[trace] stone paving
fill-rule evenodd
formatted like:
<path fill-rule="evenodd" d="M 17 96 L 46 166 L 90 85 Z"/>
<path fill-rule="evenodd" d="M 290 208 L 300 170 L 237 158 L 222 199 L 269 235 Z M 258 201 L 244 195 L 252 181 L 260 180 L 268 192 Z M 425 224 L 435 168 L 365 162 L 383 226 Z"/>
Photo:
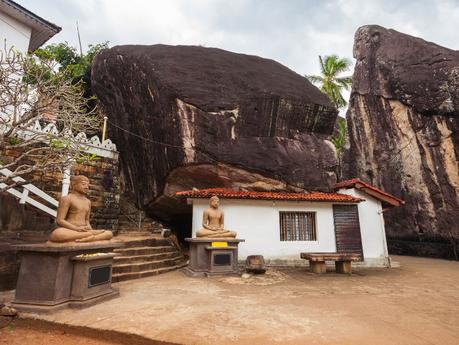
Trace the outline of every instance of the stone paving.
<path fill-rule="evenodd" d="M 401 263 L 400 268 L 387 269 L 359 268 L 351 275 L 339 275 L 331 272 L 324 275 L 314 275 L 303 269 L 271 270 L 264 276 L 256 276 L 246 279 L 236 277 L 214 278 L 191 278 L 178 271 L 157 276 L 115 284 L 121 290 L 121 297 L 83 310 L 64 310 L 52 315 L 26 315 L 58 323 L 131 333 L 162 341 L 187 344 L 374 344 L 428 344 L 457 345 L 459 336 L 459 288 L 459 262 L 411 257 L 394 257 Z"/>

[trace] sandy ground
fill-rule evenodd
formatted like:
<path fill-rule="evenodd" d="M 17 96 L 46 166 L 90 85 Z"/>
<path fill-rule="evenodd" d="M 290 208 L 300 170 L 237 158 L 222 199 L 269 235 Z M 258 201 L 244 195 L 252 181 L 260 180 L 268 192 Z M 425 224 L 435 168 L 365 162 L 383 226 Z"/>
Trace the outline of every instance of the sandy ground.
<path fill-rule="evenodd" d="M 121 290 L 121 297 L 83 310 L 64 310 L 52 315 L 39 317 L 46 320 L 78 326 L 85 326 L 136 334 L 152 339 L 183 344 L 348 344 L 356 345 L 401 344 L 417 345 L 424 344 L 458 345 L 459 338 L 459 262 L 411 257 L 393 257 L 402 264 L 400 268 L 387 269 L 359 268 L 350 276 L 331 273 L 323 275 L 314 275 L 302 269 L 271 271 L 266 277 L 255 277 L 245 280 L 238 278 L 190 278 L 177 271 L 158 276 L 115 284 Z"/>
<path fill-rule="evenodd" d="M 0 317 L 0 345 L 176 345 L 172 343 L 159 342 L 144 338 L 134 335 L 122 334 L 118 332 L 97 330 L 84 327 L 78 327 L 61 324 L 52 323 L 41 320 L 23 319 L 15 319 L 5 327 L 6 322 L 5 318 Z"/>

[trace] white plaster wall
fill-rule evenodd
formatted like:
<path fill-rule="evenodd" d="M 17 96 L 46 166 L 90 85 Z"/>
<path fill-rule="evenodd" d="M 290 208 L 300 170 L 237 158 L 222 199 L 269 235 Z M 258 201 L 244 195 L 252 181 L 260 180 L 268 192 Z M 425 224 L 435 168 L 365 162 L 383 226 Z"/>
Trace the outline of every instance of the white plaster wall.
<path fill-rule="evenodd" d="M 27 52 L 31 35 L 31 28 L 9 16 L 4 13 L 0 12 L 0 42 L 1 46 L 0 49 L 4 51 L 5 43 L 6 38 L 6 43 L 7 49 L 13 46 L 18 50 L 23 53 Z"/>
<path fill-rule="evenodd" d="M 275 262 L 276 260 L 287 261 L 294 260 L 305 263 L 299 256 L 301 252 L 335 252 L 336 248 L 332 204 L 328 203 L 297 202 L 250 200 L 220 199 L 220 206 L 225 215 L 225 228 L 238 232 L 238 238 L 245 239 L 245 242 L 239 245 L 239 260 L 243 260 L 249 255 L 259 254 L 264 256 L 265 260 Z M 316 219 L 317 241 L 280 241 L 279 211 L 307 211 L 316 212 Z M 192 233 L 194 238 L 197 231 L 202 228 L 202 216 L 204 209 L 208 207 L 208 199 L 193 199 L 193 220 Z"/>
<path fill-rule="evenodd" d="M 366 200 L 358 204 L 359 218 L 361 231 L 363 251 L 365 260 L 369 263 L 373 263 L 377 265 L 386 265 L 388 262 L 388 254 L 385 231 L 383 214 L 382 213 L 382 206 L 380 201 L 365 193 L 353 188 L 349 189 L 342 189 L 338 191 L 339 193 L 346 194 L 365 199 Z"/>

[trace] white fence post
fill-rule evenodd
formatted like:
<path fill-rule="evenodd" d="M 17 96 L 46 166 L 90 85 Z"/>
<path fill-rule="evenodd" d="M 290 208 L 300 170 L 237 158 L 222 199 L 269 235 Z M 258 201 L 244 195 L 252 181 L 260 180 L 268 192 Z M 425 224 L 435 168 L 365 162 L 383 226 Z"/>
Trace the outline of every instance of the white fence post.
<path fill-rule="evenodd" d="M 61 196 L 65 196 L 68 195 L 70 183 L 70 179 L 71 173 L 70 167 L 66 166 L 63 173 L 63 178 L 62 185 Z"/>
<path fill-rule="evenodd" d="M 25 204 L 28 197 L 29 191 L 28 189 L 24 188 L 23 191 L 22 196 L 19 201 L 20 204 Z"/>

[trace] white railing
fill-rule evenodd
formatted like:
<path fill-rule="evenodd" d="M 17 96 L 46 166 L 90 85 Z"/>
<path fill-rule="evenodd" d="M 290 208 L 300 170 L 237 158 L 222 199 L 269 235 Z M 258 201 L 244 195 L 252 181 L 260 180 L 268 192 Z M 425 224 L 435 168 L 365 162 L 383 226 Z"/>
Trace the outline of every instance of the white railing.
<path fill-rule="evenodd" d="M 81 147 L 84 152 L 97 155 L 97 156 L 117 159 L 118 154 L 116 146 L 110 139 L 105 139 L 102 143 L 98 136 L 92 136 L 91 138 L 87 138 L 86 134 L 82 132 L 75 135 L 69 131 L 61 131 L 60 133 L 54 123 L 49 123 L 42 127 L 38 120 L 24 128 L 17 131 L 19 137 L 24 140 L 36 139 L 43 135 L 47 137 L 50 135 L 57 137 L 73 136 L 75 140 L 81 143 Z M 44 136 L 43 140 L 45 140 Z"/>
<path fill-rule="evenodd" d="M 59 202 L 35 186 L 29 183 L 30 184 L 24 184 L 19 187 L 24 189 L 22 192 L 14 188 L 10 188 L 6 189 L 6 192 L 18 198 L 20 204 L 25 204 L 27 203 L 45 212 L 54 217 L 56 217 L 57 213 L 57 209 Z M 0 164 L 0 174 L 6 177 L 10 176 L 13 172 L 6 168 L 1 168 Z M 37 197 L 42 199 L 52 206 L 55 208 L 45 205 L 45 204 L 30 197 L 28 193 L 33 193 Z M 23 178 L 19 177 L 15 177 L 11 179 L 15 182 L 26 182 Z M 0 188 L 4 188 L 8 186 L 4 183 L 0 183 Z"/>

